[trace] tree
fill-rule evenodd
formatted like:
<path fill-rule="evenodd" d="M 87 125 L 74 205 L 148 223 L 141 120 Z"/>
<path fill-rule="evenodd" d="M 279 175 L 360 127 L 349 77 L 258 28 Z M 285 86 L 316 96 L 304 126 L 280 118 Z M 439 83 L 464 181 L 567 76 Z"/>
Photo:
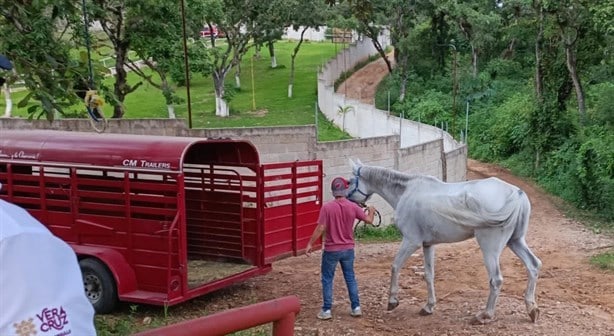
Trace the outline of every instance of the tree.
<path fill-rule="evenodd" d="M 146 72 L 140 67 L 135 64 L 130 63 L 133 71 L 155 88 L 161 90 L 166 102 L 169 118 L 175 118 L 174 104 L 182 101 L 176 94 L 169 78 L 173 69 L 184 69 L 182 43 L 183 38 L 181 25 L 182 19 L 180 15 L 179 5 L 176 1 L 152 0 L 144 0 L 131 3 L 127 13 L 127 35 L 131 42 L 131 47 L 139 58 L 154 74 Z M 159 76 L 159 81 L 155 80 L 154 75 Z"/>
<path fill-rule="evenodd" d="M 338 105 L 338 107 L 337 114 L 342 116 L 342 130 L 345 132 L 346 129 L 345 126 L 346 117 L 347 113 L 355 111 L 354 110 L 354 106 L 350 105 Z"/>
<path fill-rule="evenodd" d="M 578 69 L 577 49 L 578 45 L 587 33 L 590 13 L 588 9 L 589 4 L 582 0 L 565 0 L 555 2 L 545 1 L 545 8 L 550 14 L 554 16 L 559 30 L 560 38 L 562 44 L 565 51 L 566 66 L 574 86 L 577 100 L 579 117 L 582 124 L 585 119 L 586 107 L 584 90 Z"/>
<path fill-rule="evenodd" d="M 304 35 L 307 29 L 312 28 L 318 29 L 321 26 L 326 22 L 327 14 L 322 0 L 296 0 L 286 2 L 293 8 L 289 22 L 288 22 L 292 29 L 297 30 L 301 29 L 301 32 L 299 40 L 292 52 L 291 57 L 291 63 L 288 87 L 288 96 L 290 99 L 293 95 L 293 86 L 294 82 L 296 57 L 304 40 Z"/>
<path fill-rule="evenodd" d="M 199 2 L 201 6 L 200 11 L 203 15 L 202 20 L 208 24 L 216 24 L 226 35 L 225 41 L 226 47 L 217 47 L 215 43 L 215 39 L 211 37 L 210 62 L 211 66 L 216 98 L 216 115 L 222 117 L 229 117 L 229 108 L 226 99 L 225 79 L 230 70 L 234 67 L 239 65 L 242 58 L 248 50 L 250 46 L 250 41 L 253 35 L 253 31 L 250 26 L 250 18 L 254 18 L 254 11 L 258 9 L 259 0 L 203 0 Z"/>
<path fill-rule="evenodd" d="M 499 31 L 501 18 L 495 11 L 495 2 L 491 0 L 473 0 L 475 1 L 454 2 L 450 9 L 450 13 L 456 22 L 460 31 L 471 47 L 472 73 L 473 77 L 477 77 L 478 73 L 478 59 L 485 48 L 495 43 L 496 37 L 495 33 Z"/>
<path fill-rule="evenodd" d="M 295 1 L 275 0 L 263 1 L 256 4 L 257 8 L 253 12 L 253 16 L 251 19 L 251 27 L 255 46 L 259 50 L 264 44 L 268 48 L 271 61 L 271 68 L 277 68 L 277 61 L 274 46 L 275 42 L 281 39 L 285 27 L 289 25 L 290 21 L 291 12 L 298 5 Z"/>
<path fill-rule="evenodd" d="M 67 107 L 77 103 L 77 98 L 72 88 L 76 79 L 86 76 L 86 69 L 78 59 L 71 57 L 70 51 L 73 46 L 73 41 L 69 31 L 80 29 L 79 8 L 74 1 L 53 0 L 39 1 L 26 1 L 0 0 L 0 44 L 6 55 L 13 63 L 15 70 L 29 91 L 28 95 L 18 103 L 19 107 L 27 106 L 31 100 L 39 101 L 40 105 L 33 105 L 27 110 L 31 117 L 45 116 L 49 120 L 53 120 L 56 112 L 63 113 Z"/>
<path fill-rule="evenodd" d="M 348 1 L 325 0 L 325 2 L 331 6 L 336 5 L 342 5 L 345 1 L 348 5 L 353 16 L 357 21 L 357 31 L 371 40 L 375 48 L 386 64 L 389 72 L 392 73 L 393 67 L 386 54 L 385 50 L 379 41 L 379 37 L 386 27 L 387 22 L 381 21 L 393 13 L 385 10 L 393 8 L 387 0 L 346 0 Z M 402 6 L 408 6 L 404 1 L 398 8 L 402 8 Z"/>

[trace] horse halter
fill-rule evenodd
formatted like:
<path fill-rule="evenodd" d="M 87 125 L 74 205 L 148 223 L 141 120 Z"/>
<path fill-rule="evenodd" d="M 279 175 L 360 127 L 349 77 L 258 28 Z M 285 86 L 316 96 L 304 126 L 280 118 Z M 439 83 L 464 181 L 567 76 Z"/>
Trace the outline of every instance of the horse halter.
<path fill-rule="evenodd" d="M 359 167 L 355 176 L 355 185 L 353 189 L 348 192 L 347 198 L 351 200 L 351 196 L 356 192 L 357 192 L 366 198 L 364 200 L 362 203 L 366 203 L 368 199 L 372 196 L 372 192 L 371 194 L 367 194 L 362 191 L 359 189 L 360 173 L 362 167 Z"/>

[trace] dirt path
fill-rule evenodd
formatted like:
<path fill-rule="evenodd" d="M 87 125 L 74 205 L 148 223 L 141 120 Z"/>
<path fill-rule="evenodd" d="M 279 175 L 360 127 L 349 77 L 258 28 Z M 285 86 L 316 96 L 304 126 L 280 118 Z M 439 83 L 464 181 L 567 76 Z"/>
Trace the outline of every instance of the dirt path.
<path fill-rule="evenodd" d="M 357 249 L 356 270 L 364 316 L 357 319 L 349 316 L 349 304 L 340 269 L 335 280 L 334 319 L 322 322 L 315 317 L 321 305 L 321 292 L 319 272 L 320 255 L 295 257 L 275 263 L 271 273 L 225 289 L 170 309 L 173 319 L 188 319 L 287 295 L 298 295 L 303 306 L 296 322 L 296 335 L 580 335 L 614 335 L 614 273 L 602 271 L 589 265 L 588 258 L 614 243 L 612 237 L 596 236 L 580 224 L 564 216 L 553 204 L 552 198 L 535 186 L 498 167 L 470 160 L 468 166 L 468 179 L 496 176 L 520 187 L 529 195 L 533 208 L 527 242 L 542 261 L 543 266 L 537 287 L 538 302 L 542 315 L 537 323 L 531 323 L 525 311 L 523 292 L 526 285 L 526 273 L 519 260 L 506 248 L 501 259 L 504 282 L 497 308 L 497 320 L 489 325 L 475 326 L 470 324 L 471 317 L 484 306 L 488 293 L 488 281 L 479 249 L 474 240 L 437 246 L 435 284 L 438 300 L 434 315 L 424 317 L 417 315 L 426 299 L 426 288 L 423 280 L 421 253 L 417 253 L 409 259 L 401 274 L 399 295 L 400 305 L 391 312 L 386 311 L 388 289 L 391 265 L 399 243 L 375 244 L 358 244 Z M 377 84 L 374 75 L 385 74 L 385 64 L 380 61 L 371 64 L 346 82 L 348 95 L 371 102 Z"/>
<path fill-rule="evenodd" d="M 345 94 L 347 98 L 357 99 L 368 104 L 373 104 L 378 84 L 388 75 L 387 67 L 383 59 L 379 58 L 379 59 L 365 66 L 353 74 L 344 82 L 339 86 L 336 92 L 341 94 Z M 393 52 L 388 55 L 389 60 L 394 63 Z"/>

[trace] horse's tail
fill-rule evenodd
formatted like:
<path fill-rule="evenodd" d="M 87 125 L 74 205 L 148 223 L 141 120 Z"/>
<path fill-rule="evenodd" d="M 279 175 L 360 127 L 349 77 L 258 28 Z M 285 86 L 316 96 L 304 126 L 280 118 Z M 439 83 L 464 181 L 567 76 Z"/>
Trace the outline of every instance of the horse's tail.
<path fill-rule="evenodd" d="M 507 221 L 513 225 L 514 225 L 514 230 L 510 239 L 510 240 L 514 240 L 525 236 L 528 230 L 528 228 L 531 210 L 531 206 L 530 201 L 526 193 L 522 190 L 518 188 L 518 197 L 516 201 L 517 205 L 515 210 Z"/>

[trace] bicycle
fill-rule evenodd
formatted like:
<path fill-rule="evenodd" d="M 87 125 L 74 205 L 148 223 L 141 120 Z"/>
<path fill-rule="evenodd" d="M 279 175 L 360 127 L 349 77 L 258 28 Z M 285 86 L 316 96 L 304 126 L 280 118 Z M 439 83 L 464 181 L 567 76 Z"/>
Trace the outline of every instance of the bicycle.
<path fill-rule="evenodd" d="M 379 227 L 381 224 L 381 215 L 377 209 L 375 209 L 374 214 L 373 223 L 371 224 L 375 227 Z M 363 228 L 367 227 L 368 224 L 362 220 L 358 220 L 354 227 L 354 232 L 355 236 L 358 231 L 358 227 L 362 224 Z M 363 203 L 357 205 L 361 206 L 364 210 L 366 213 L 367 211 L 367 205 Z"/>
<path fill-rule="evenodd" d="M 107 128 L 108 122 L 101 108 L 104 104 L 103 98 L 98 95 L 96 90 L 88 90 L 85 96 L 84 100 L 90 123 L 97 133 L 102 133 Z"/>

